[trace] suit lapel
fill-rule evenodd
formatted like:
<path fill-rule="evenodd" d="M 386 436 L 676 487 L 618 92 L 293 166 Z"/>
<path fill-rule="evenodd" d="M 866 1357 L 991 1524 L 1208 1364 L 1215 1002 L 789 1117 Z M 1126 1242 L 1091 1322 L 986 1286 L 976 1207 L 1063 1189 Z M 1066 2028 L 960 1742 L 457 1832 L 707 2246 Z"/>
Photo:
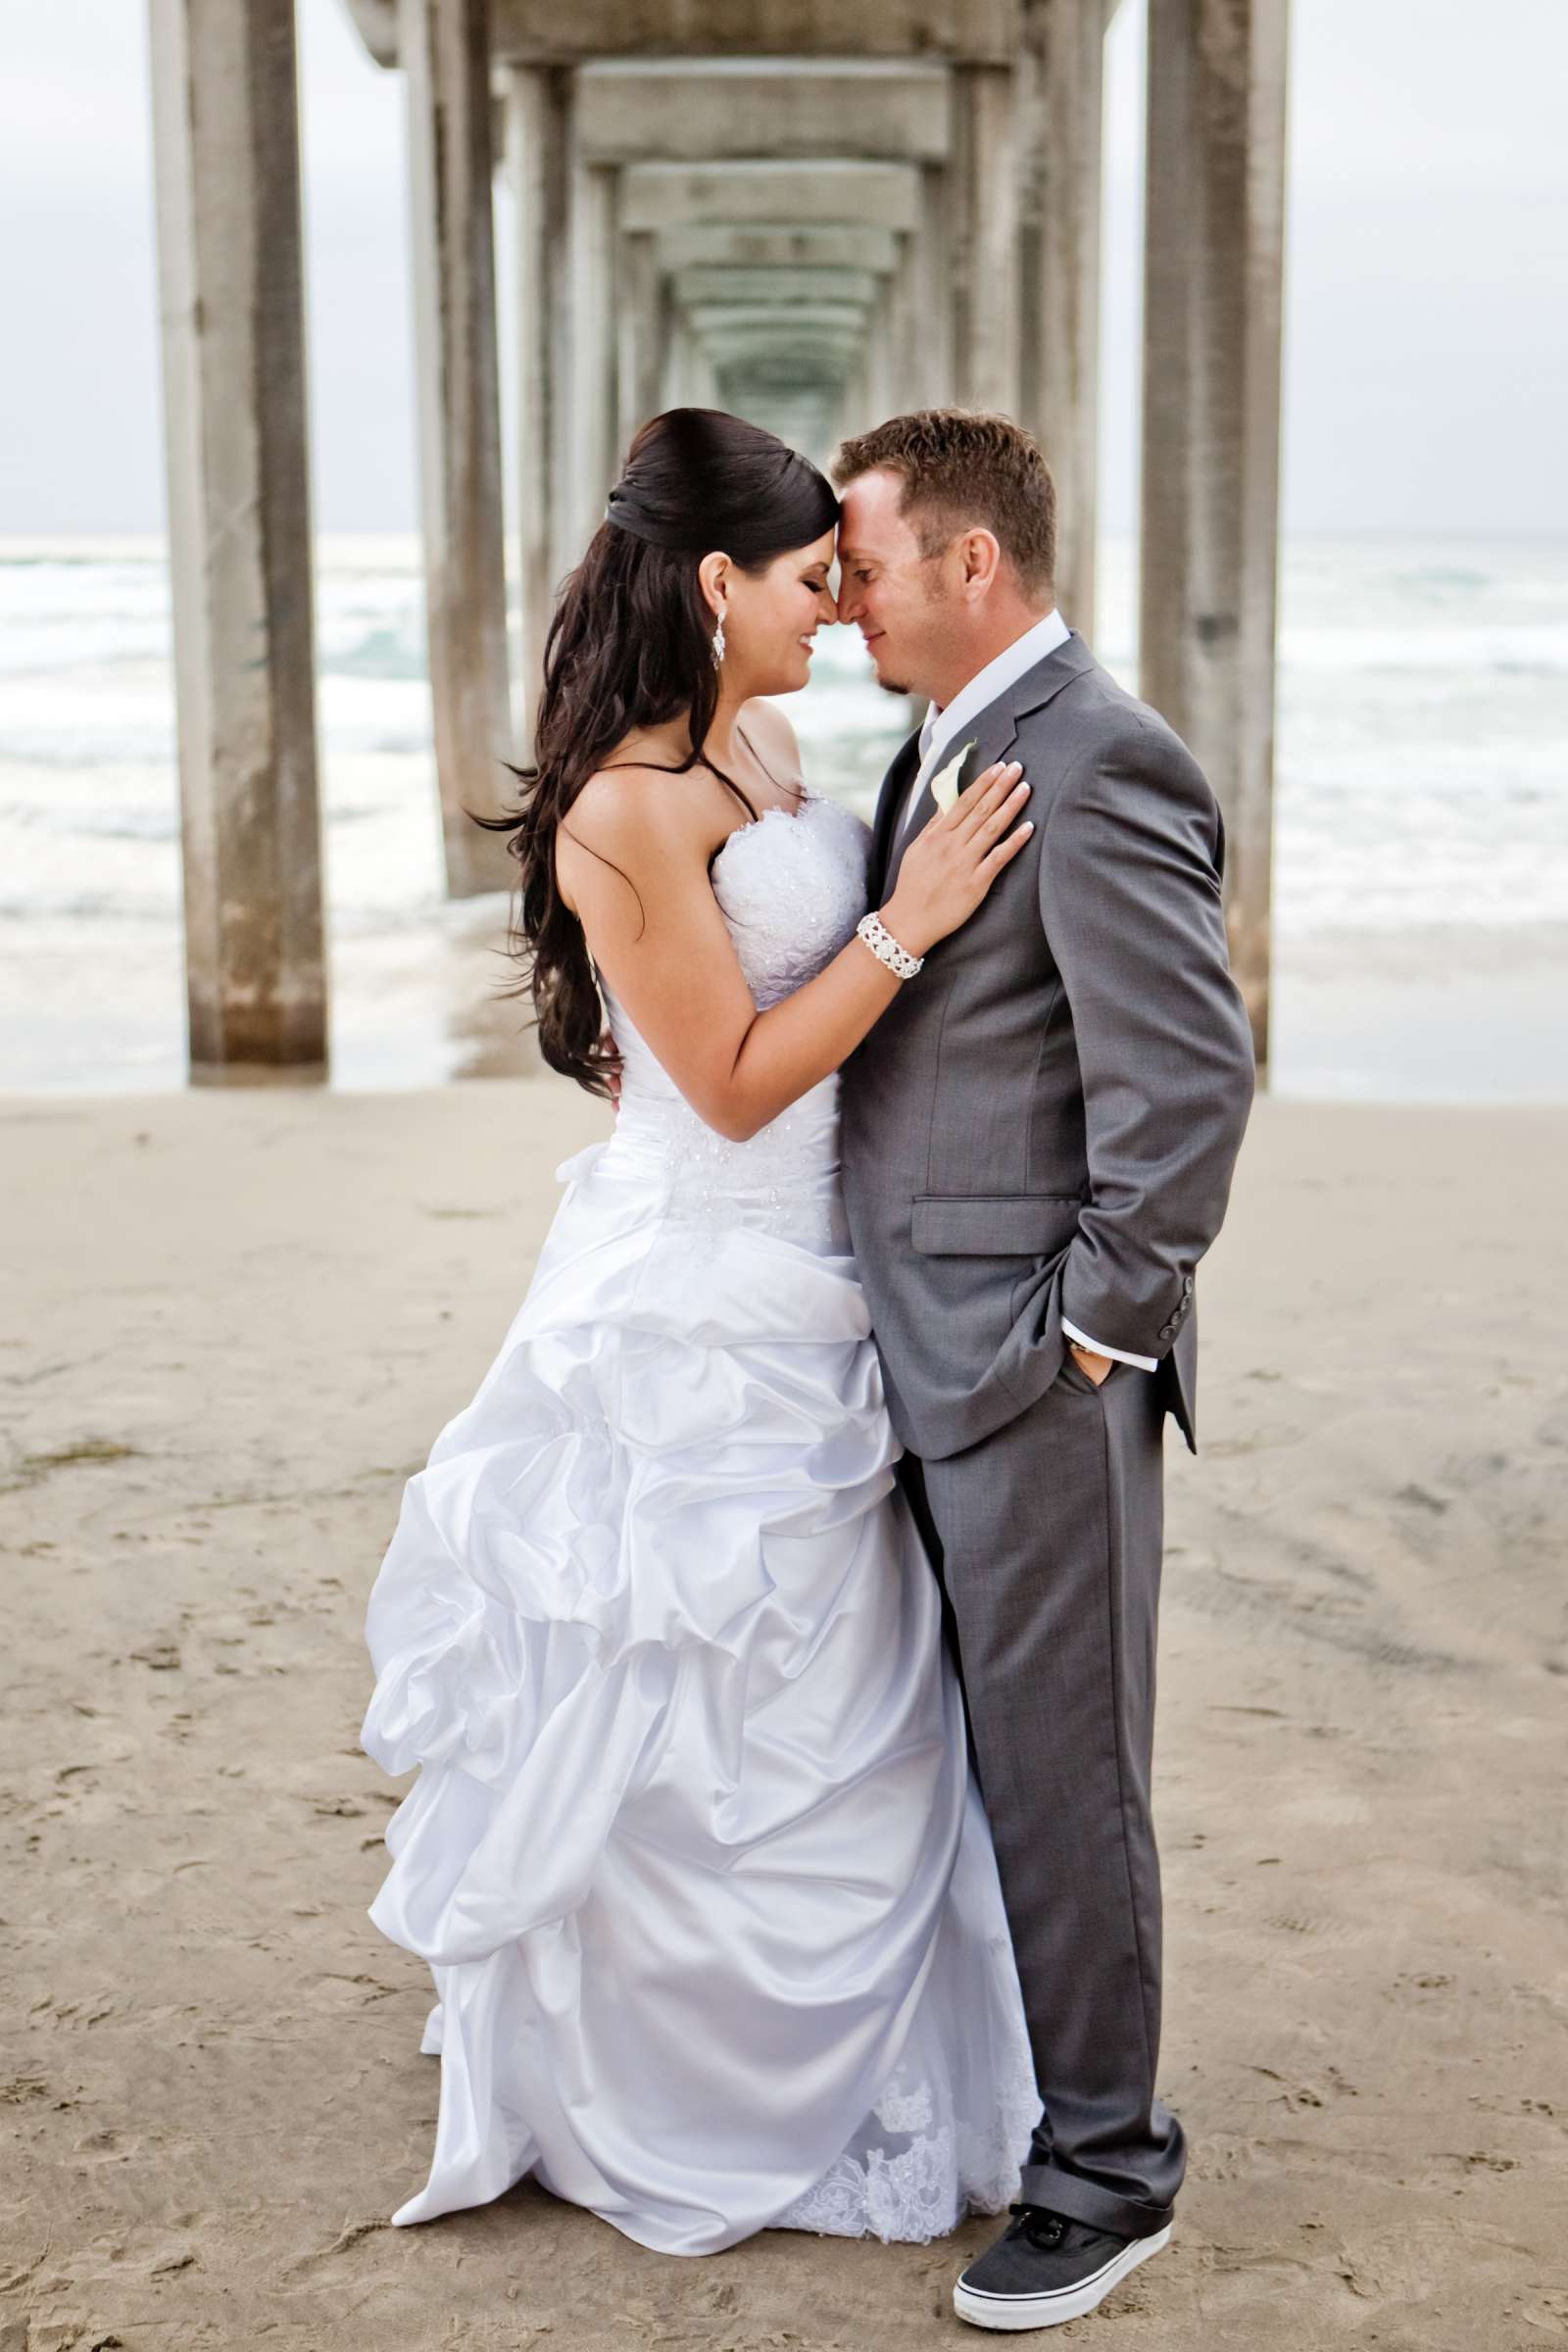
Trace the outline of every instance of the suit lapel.
<path fill-rule="evenodd" d="M 1004 758 L 1014 740 L 1017 725 L 1007 701 L 1000 700 L 979 714 L 971 729 L 960 739 L 972 747 L 965 751 L 957 778 L 958 790 L 965 789 L 986 766 Z M 959 746 L 950 746 L 918 797 L 909 817 L 893 844 L 885 880 L 884 896 L 894 887 L 904 857 L 911 843 L 938 810 L 931 783 L 951 762 Z"/>
<path fill-rule="evenodd" d="M 1073 630 L 1067 639 L 1009 686 L 960 732 L 960 739 L 971 743 L 958 775 L 959 789 L 966 787 L 985 767 L 1005 758 L 1014 744 L 1020 719 L 1048 705 L 1067 684 L 1094 666 L 1094 659 L 1081 635 Z M 907 825 L 899 829 L 898 818 L 919 757 L 917 734 L 906 742 L 887 772 L 876 813 L 874 883 L 877 901 L 884 902 L 895 885 L 905 851 L 937 809 L 929 782 L 921 792 Z"/>
<path fill-rule="evenodd" d="M 1016 720 L 1046 705 L 1071 681 L 1096 665 L 1094 658 L 1082 636 L 1074 629 L 1065 641 L 1017 680 L 1005 698 Z"/>
<path fill-rule="evenodd" d="M 873 906 L 885 895 L 883 885 L 896 818 L 919 760 L 919 736 L 917 732 L 906 739 L 896 755 L 884 777 L 873 821 L 873 844 L 870 875 Z"/>

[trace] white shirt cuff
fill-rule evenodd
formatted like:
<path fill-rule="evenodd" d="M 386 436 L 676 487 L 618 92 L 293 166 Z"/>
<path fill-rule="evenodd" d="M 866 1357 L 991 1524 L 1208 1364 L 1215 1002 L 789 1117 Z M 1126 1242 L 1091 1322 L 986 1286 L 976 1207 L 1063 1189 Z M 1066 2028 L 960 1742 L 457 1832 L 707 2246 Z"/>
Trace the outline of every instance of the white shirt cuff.
<path fill-rule="evenodd" d="M 1063 1316 L 1060 1327 L 1068 1338 L 1090 1351 L 1135 1365 L 1148 1371 L 1157 1370 L 1158 1359 L 1112 1348 L 1090 1337 Z"/>

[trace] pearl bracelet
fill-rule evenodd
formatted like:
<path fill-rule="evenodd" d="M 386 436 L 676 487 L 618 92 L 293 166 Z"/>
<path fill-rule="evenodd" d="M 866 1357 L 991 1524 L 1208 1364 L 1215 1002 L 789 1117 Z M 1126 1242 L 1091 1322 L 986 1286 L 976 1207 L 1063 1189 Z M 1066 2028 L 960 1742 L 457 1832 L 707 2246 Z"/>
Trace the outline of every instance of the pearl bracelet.
<path fill-rule="evenodd" d="M 910 978 L 921 970 L 924 958 L 906 951 L 885 927 L 874 910 L 865 914 L 857 927 L 857 933 L 886 966 L 903 979 Z"/>

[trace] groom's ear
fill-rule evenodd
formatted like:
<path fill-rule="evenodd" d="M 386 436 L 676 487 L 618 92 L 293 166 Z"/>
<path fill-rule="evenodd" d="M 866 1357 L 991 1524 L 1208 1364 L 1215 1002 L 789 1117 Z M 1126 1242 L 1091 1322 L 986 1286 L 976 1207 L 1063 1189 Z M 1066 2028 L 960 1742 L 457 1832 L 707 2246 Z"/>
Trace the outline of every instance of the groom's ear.
<path fill-rule="evenodd" d="M 988 594 L 995 583 L 1003 560 L 1000 543 L 993 532 L 980 525 L 958 534 L 955 547 L 960 567 L 960 582 L 965 593 L 977 597 Z"/>

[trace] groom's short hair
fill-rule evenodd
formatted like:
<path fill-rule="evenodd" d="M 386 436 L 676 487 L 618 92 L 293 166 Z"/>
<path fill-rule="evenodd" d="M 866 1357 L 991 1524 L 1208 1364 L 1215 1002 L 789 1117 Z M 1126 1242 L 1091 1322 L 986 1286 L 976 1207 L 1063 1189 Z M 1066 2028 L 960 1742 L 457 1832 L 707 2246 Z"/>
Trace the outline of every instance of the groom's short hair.
<path fill-rule="evenodd" d="M 897 474 L 904 483 L 899 512 L 910 521 L 924 558 L 935 558 L 958 532 L 977 525 L 991 530 L 1029 596 L 1053 587 L 1055 567 L 1055 489 L 1050 469 L 1034 439 L 1004 416 L 947 407 L 898 416 L 842 443 L 832 466 L 833 481 L 840 490 L 857 477 L 879 467 Z"/>

